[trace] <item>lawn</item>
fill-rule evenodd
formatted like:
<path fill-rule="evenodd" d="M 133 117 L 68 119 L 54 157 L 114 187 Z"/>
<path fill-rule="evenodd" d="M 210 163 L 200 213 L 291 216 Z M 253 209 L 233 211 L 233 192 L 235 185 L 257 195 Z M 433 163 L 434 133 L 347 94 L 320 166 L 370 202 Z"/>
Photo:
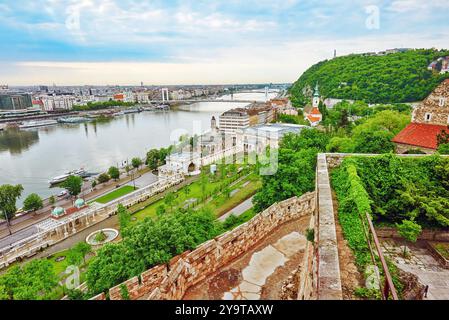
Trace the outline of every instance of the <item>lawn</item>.
<path fill-rule="evenodd" d="M 201 199 L 204 198 L 203 192 L 201 186 L 201 178 L 186 187 L 184 187 L 175 192 L 176 199 L 173 205 L 173 210 L 176 208 L 182 208 L 188 205 L 189 200 L 201 202 Z M 217 174 L 216 178 L 208 174 L 204 194 L 207 196 L 220 193 L 219 188 L 224 189 L 223 186 L 235 184 L 235 185 L 229 188 L 232 190 L 237 188 L 250 179 L 254 179 L 252 175 L 240 182 L 232 182 L 233 179 L 237 179 L 237 174 L 232 175 L 234 176 L 229 177 L 224 180 L 219 178 Z M 165 205 L 164 198 L 162 198 L 149 205 L 143 209 L 135 213 L 136 221 L 142 220 L 146 217 L 152 217 L 156 216 L 156 211 L 159 206 Z M 236 201 L 238 202 L 229 207 L 232 208 L 243 200 L 249 197 L 244 191 L 248 190 L 252 190 L 252 186 L 247 185 L 246 187 L 239 191 L 228 200 Z M 224 203 L 219 203 L 214 200 L 209 202 L 211 209 L 215 211 L 216 208 L 222 205 L 227 205 Z M 223 207 L 220 212 L 227 208 Z M 194 205 L 190 202 L 190 206 Z"/>
<path fill-rule="evenodd" d="M 121 197 L 134 191 L 135 191 L 134 187 L 132 186 L 125 185 L 113 191 L 98 198 L 94 200 L 94 202 L 98 202 L 104 204 Z"/>

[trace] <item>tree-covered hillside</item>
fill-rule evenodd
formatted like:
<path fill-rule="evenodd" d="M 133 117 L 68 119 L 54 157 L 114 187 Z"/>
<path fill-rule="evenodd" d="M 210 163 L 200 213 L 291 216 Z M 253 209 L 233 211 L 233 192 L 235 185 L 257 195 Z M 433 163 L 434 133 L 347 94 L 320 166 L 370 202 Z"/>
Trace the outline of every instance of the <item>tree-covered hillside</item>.
<path fill-rule="evenodd" d="M 381 56 L 366 56 L 354 54 L 320 62 L 310 68 L 294 83 L 290 90 L 293 104 L 298 107 L 308 103 L 311 92 L 317 81 L 320 85 L 320 93 L 325 97 L 356 100 L 364 100 L 370 103 L 387 103 L 410 102 L 423 100 L 444 78 L 449 78 L 449 74 L 442 75 L 428 70 L 428 65 L 439 57 L 449 55 L 447 50 L 421 49 Z"/>

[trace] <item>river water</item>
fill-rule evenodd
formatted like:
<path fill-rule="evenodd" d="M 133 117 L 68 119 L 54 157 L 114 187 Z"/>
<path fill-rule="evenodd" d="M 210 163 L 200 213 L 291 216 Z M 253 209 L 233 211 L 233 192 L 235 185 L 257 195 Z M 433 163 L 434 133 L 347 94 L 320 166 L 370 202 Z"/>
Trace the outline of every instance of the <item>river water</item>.
<path fill-rule="evenodd" d="M 48 182 L 51 178 L 69 171 L 82 168 L 90 172 L 105 172 L 111 165 L 120 166 L 126 161 L 138 156 L 143 158 L 149 149 L 154 148 L 166 147 L 178 141 L 180 136 L 186 133 L 195 133 L 208 131 L 210 127 L 210 120 L 213 115 L 217 118 L 223 112 L 231 108 L 244 106 L 247 104 L 220 102 L 201 102 L 193 104 L 180 106 L 177 110 L 162 112 L 144 112 L 119 116 L 107 121 L 97 121 L 78 124 L 61 124 L 45 127 L 22 130 L 7 130 L 0 133 L 0 184 L 22 184 L 24 188 L 23 196 L 18 201 L 19 207 L 27 195 L 31 193 L 37 193 L 42 197 L 48 197 L 59 192 L 58 188 L 49 188 Z M 255 93 L 234 94 L 234 100 L 252 100 L 265 101 L 265 94 Z M 276 95 L 270 92 L 268 99 L 272 98 Z"/>

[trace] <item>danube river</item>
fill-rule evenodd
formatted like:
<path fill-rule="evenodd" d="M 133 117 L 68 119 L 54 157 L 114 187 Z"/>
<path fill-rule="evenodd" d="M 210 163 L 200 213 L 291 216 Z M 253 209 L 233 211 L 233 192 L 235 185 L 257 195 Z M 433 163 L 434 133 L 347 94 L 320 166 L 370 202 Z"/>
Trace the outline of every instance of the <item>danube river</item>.
<path fill-rule="evenodd" d="M 119 116 L 104 122 L 89 122 L 78 124 L 61 124 L 45 127 L 23 130 L 7 130 L 0 133 L 0 184 L 22 184 L 24 188 L 23 197 L 17 202 L 20 206 L 24 198 L 29 194 L 34 192 L 43 197 L 58 193 L 60 189 L 54 188 L 50 189 L 48 181 L 53 177 L 63 174 L 68 171 L 83 168 L 88 171 L 97 173 L 106 171 L 110 166 L 121 166 L 123 162 L 136 156 L 143 157 L 149 149 L 154 148 L 166 147 L 178 141 L 180 135 L 208 131 L 210 127 L 210 120 L 213 115 L 218 119 L 219 114 L 231 108 L 245 106 L 245 104 L 221 102 L 202 102 L 189 105 L 180 106 L 177 110 L 162 112 L 144 112 Z M 234 94 L 234 99 L 251 100 L 265 100 L 265 94 L 252 93 L 248 94 Z M 268 98 L 273 98 L 275 94 L 270 93 Z"/>

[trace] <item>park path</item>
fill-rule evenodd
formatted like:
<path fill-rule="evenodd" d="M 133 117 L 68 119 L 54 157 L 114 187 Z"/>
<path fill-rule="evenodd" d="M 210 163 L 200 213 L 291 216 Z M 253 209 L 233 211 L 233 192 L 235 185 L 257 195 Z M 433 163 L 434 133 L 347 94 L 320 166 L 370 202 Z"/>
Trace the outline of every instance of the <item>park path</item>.
<path fill-rule="evenodd" d="M 47 206 L 33 214 L 30 214 L 16 218 L 11 221 L 11 229 L 12 233 L 10 236 L 5 222 L 0 226 L 0 249 L 7 247 L 16 242 L 26 238 L 38 232 L 36 225 L 37 224 L 49 218 L 51 213 L 51 206 L 47 204 Z M 125 174 L 120 181 L 111 181 L 105 184 L 103 188 L 98 188 L 84 195 L 83 198 L 87 201 L 97 198 L 115 189 L 118 184 L 122 185 L 131 184 L 132 186 L 132 177 Z M 152 172 L 146 172 L 140 175 L 135 179 L 136 187 L 142 187 L 146 183 L 150 184 L 154 182 L 158 179 Z M 66 208 L 72 205 L 72 199 L 63 199 L 56 202 L 54 206 L 60 206 Z M 83 186 L 83 193 L 90 190 L 90 181 L 86 181 Z"/>
<path fill-rule="evenodd" d="M 245 212 L 253 207 L 253 205 L 252 201 L 254 196 L 252 196 L 224 214 L 218 218 L 219 221 L 223 221 L 231 215 L 239 216 Z"/>

